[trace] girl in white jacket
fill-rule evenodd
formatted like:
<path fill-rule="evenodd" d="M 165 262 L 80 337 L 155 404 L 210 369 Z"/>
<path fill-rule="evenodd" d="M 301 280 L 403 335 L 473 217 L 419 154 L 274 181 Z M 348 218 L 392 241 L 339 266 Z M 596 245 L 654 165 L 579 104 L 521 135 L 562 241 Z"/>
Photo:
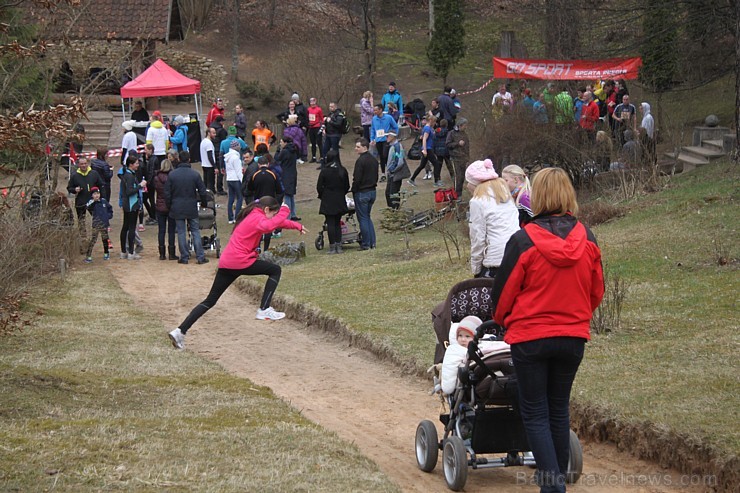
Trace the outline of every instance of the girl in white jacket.
<path fill-rule="evenodd" d="M 466 316 L 457 325 L 454 336 L 449 338 L 449 345 L 446 350 L 442 364 L 441 377 L 441 385 L 442 391 L 446 394 L 452 394 L 456 387 L 459 367 L 462 366 L 467 359 L 467 349 L 469 342 L 473 339 L 476 329 L 482 323 L 481 319 L 475 316 Z"/>
<path fill-rule="evenodd" d="M 477 184 L 470 202 L 470 221 L 469 225 L 471 246 L 471 269 L 474 277 L 494 277 L 496 269 L 500 266 L 506 244 L 511 236 L 519 229 L 519 213 L 505 181 L 499 177 L 492 168 L 477 176 L 491 177 Z M 466 179 L 472 184 L 476 184 L 475 171 L 471 174 L 466 171 Z M 477 164 L 473 163 L 471 167 Z"/>

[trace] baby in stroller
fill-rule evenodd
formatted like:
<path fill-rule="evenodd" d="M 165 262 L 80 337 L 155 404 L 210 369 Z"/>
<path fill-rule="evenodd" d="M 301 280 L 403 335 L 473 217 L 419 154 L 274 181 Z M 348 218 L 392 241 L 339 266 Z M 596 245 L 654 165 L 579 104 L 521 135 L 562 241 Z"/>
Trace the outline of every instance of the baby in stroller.
<path fill-rule="evenodd" d="M 509 345 L 503 342 L 503 329 L 490 319 L 493 309 L 491 293 L 492 287 L 491 279 L 479 278 L 462 281 L 452 288 L 446 301 L 437 306 L 432 313 L 438 342 L 435 364 L 434 390 L 440 397 L 442 404 L 439 419 L 444 426 L 442 440 L 438 438 L 437 426 L 430 420 L 424 420 L 417 426 L 415 446 L 417 465 L 422 471 L 431 472 L 436 466 L 439 452 L 442 451 L 445 482 L 452 491 L 459 491 L 464 488 L 469 468 L 478 469 L 517 466 L 535 466 L 518 408 L 518 388 Z M 582 451 L 577 436 L 571 431 L 571 447 L 567 482 L 575 482 L 582 473 Z"/>

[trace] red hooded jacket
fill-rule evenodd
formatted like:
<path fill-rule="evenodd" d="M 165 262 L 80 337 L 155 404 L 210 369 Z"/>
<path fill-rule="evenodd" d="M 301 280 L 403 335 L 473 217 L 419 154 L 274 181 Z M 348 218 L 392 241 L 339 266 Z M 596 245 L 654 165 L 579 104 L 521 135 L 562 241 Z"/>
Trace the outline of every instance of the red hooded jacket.
<path fill-rule="evenodd" d="M 590 321 L 604 294 L 604 285 L 600 250 L 592 233 L 571 215 L 537 217 L 523 229 L 513 235 L 507 244 L 503 260 L 494 280 L 493 299 L 495 306 L 494 320 L 506 329 L 505 342 L 513 344 L 552 337 L 574 337 L 590 339 Z"/>

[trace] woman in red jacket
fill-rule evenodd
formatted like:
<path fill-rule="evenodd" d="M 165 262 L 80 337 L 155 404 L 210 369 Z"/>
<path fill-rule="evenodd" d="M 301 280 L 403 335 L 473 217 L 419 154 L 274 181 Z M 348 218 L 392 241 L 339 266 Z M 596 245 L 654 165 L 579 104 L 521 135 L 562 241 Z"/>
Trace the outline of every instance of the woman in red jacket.
<path fill-rule="evenodd" d="M 257 310 L 256 318 L 260 320 L 278 320 L 285 317 L 284 313 L 275 311 L 270 305 L 272 297 L 278 285 L 281 274 L 281 266 L 259 259 L 257 249 L 262 235 L 279 228 L 297 230 L 303 235 L 309 231 L 300 223 L 288 219 L 291 209 L 285 204 L 280 205 L 274 197 L 265 196 L 250 204 L 238 213 L 234 231 L 219 260 L 219 267 L 211 289 L 207 297 L 191 311 L 187 318 L 176 328 L 168 334 L 175 349 L 184 349 L 184 337 L 189 328 L 214 305 L 229 286 L 241 275 L 268 275 L 259 310 Z"/>
<path fill-rule="evenodd" d="M 571 387 L 584 352 L 585 343 L 590 337 L 590 320 L 604 293 L 601 252 L 592 233 L 574 217 L 578 208 L 574 189 L 566 172 L 558 168 L 546 168 L 535 175 L 532 187 L 531 203 L 535 218 L 509 239 L 501 265 L 494 280 L 495 321 L 506 329 L 505 341 L 511 345 L 511 353 L 518 380 L 520 408 L 525 430 L 537 464 L 537 478 L 541 493 L 565 493 L 565 477 L 569 455 L 569 403 Z"/>

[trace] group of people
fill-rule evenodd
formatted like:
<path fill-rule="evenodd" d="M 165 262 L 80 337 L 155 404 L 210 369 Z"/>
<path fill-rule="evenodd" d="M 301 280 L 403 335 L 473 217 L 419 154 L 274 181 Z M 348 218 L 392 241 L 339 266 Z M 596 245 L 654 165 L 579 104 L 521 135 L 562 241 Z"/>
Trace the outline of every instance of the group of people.
<path fill-rule="evenodd" d="M 491 100 L 493 118 L 499 120 L 514 112 L 530 116 L 536 124 L 554 124 L 564 128 L 580 129 L 585 141 L 598 148 L 600 170 L 632 167 L 642 164 L 654 164 L 656 157 L 656 132 L 650 104 L 644 101 L 637 108 L 631 101 L 626 82 L 621 80 L 599 80 L 576 88 L 574 96 L 568 83 L 559 87 L 553 82 L 549 82 L 540 92 L 533 94 L 532 89 L 523 82 L 517 99 L 506 84 L 501 84 Z"/>

